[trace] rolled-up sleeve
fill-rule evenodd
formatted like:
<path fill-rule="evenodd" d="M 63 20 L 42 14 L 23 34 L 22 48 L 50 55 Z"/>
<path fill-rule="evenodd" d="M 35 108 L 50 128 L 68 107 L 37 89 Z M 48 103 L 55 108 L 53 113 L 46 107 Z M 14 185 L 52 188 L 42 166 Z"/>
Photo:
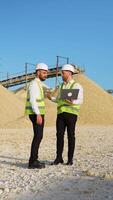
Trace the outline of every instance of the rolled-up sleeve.
<path fill-rule="evenodd" d="M 72 104 L 77 104 L 81 105 L 83 102 L 83 87 L 79 84 L 77 84 L 74 89 L 79 89 L 78 98 L 77 99 L 72 101 L 74 103 Z"/>

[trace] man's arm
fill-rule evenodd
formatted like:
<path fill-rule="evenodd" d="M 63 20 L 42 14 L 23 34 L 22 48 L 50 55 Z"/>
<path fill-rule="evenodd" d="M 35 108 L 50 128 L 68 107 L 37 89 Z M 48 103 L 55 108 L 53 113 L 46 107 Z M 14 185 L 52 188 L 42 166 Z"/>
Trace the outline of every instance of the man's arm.
<path fill-rule="evenodd" d="M 72 100 L 72 102 L 73 104 L 77 104 L 81 105 L 83 102 L 83 87 L 79 84 L 77 84 L 74 89 L 79 89 L 78 98 L 76 100 Z"/>
<path fill-rule="evenodd" d="M 40 90 L 37 86 L 37 83 L 34 81 L 32 81 L 29 87 L 30 99 L 30 101 L 33 111 L 36 115 L 40 114 L 40 112 L 38 108 L 38 102 L 36 100 L 37 98 L 40 94 Z"/>

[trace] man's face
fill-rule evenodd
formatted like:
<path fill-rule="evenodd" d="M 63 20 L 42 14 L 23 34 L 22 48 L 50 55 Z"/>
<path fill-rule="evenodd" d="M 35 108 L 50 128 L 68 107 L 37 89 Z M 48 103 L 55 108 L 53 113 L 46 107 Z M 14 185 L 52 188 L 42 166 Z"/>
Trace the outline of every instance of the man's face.
<path fill-rule="evenodd" d="M 48 72 L 45 70 L 38 70 L 37 72 L 38 78 L 42 81 L 46 80 Z"/>
<path fill-rule="evenodd" d="M 63 70 L 62 73 L 62 78 L 64 82 L 66 82 L 71 74 L 71 73 L 72 72 L 68 71 Z"/>

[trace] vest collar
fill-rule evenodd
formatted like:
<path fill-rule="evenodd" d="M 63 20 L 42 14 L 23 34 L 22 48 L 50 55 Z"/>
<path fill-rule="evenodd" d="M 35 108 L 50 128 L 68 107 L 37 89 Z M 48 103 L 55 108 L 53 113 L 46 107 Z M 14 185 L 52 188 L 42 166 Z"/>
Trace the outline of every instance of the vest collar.
<path fill-rule="evenodd" d="M 35 79 L 36 81 L 41 83 L 41 80 L 40 79 L 36 77 Z"/>
<path fill-rule="evenodd" d="M 73 83 L 74 81 L 72 78 L 68 83 L 64 82 L 63 83 L 64 85 L 68 85 L 69 83 L 69 85 Z"/>

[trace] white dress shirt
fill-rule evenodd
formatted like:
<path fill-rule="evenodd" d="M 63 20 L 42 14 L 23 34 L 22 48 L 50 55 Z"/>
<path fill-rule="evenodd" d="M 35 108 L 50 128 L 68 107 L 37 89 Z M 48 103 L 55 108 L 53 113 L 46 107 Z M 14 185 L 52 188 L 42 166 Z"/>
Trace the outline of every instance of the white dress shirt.
<path fill-rule="evenodd" d="M 42 94 L 39 93 L 41 92 L 40 89 L 41 86 L 43 88 L 45 88 L 49 89 L 49 87 L 45 85 L 45 84 L 41 82 L 39 78 L 36 78 L 32 81 L 31 82 L 29 86 L 30 101 L 33 111 L 36 115 L 40 114 L 40 112 L 38 106 L 38 102 L 36 101 L 38 97 Z M 38 84 L 41 85 L 40 86 L 40 87 L 39 88 Z M 37 81 L 39 83 L 37 84 Z"/>
<path fill-rule="evenodd" d="M 74 84 L 73 89 L 79 89 L 78 98 L 77 99 L 72 101 L 73 104 L 77 104 L 81 105 L 83 102 L 83 88 L 79 83 L 75 83 L 77 84 Z M 73 83 L 74 82 L 75 82 L 73 79 L 71 80 L 67 83 L 64 82 L 63 84 L 63 88 L 61 89 L 69 89 L 70 87 Z M 56 102 L 56 98 L 54 97 L 53 97 L 50 99 L 54 102 Z"/>

